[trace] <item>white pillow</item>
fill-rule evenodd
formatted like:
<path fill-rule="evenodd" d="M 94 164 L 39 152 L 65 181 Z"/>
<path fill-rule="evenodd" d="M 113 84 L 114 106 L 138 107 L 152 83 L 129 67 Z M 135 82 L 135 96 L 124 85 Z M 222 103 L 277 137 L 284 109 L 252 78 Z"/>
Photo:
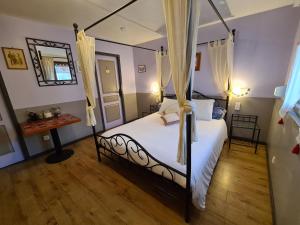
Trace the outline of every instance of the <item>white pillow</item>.
<path fill-rule="evenodd" d="M 195 102 L 196 108 L 196 119 L 199 120 L 204 120 L 208 121 L 212 120 L 213 107 L 214 105 L 215 100 L 213 99 L 208 99 L 202 100 L 204 99 L 198 100 L 199 99 L 194 99 L 191 101 Z"/>
<path fill-rule="evenodd" d="M 164 114 L 175 113 L 179 112 L 179 107 L 176 99 L 174 99 L 164 98 L 160 108 L 159 111 L 159 112 L 162 116 Z"/>
<path fill-rule="evenodd" d="M 165 126 L 177 123 L 179 122 L 179 117 L 177 113 L 168 113 L 170 114 L 166 114 L 162 116 L 161 117 L 161 118 L 163 121 L 165 125 Z"/>

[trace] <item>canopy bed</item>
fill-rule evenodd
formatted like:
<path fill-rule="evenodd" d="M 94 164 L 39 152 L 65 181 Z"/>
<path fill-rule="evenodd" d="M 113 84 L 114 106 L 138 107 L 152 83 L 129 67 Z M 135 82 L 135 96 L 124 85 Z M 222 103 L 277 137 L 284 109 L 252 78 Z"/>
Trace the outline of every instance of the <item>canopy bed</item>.
<path fill-rule="evenodd" d="M 101 156 L 124 159 L 156 174 L 160 175 L 162 179 L 166 179 L 183 188 L 185 192 L 185 221 L 190 221 L 190 204 L 193 196 L 193 203 L 198 208 L 205 208 L 205 197 L 212 174 L 227 135 L 226 123 L 223 119 L 206 121 L 197 120 L 196 108 L 191 99 L 212 99 L 198 92 L 192 92 L 192 81 L 195 65 L 196 45 L 200 10 L 198 0 L 175 1 L 169 0 L 164 0 L 164 8 L 168 38 L 168 50 L 173 84 L 175 91 L 175 95 L 164 97 L 173 98 L 178 108 L 178 117 L 179 123 L 168 126 L 164 126 L 159 113 L 155 113 L 143 118 L 109 130 L 102 134 L 97 134 L 95 129 L 96 119 L 93 111 L 96 105 L 92 90 L 91 79 L 95 72 L 95 40 L 119 44 L 156 52 L 156 50 L 147 48 L 120 43 L 102 39 L 88 37 L 83 33 L 137 1 L 133 0 L 79 32 L 77 24 L 73 24 L 77 41 L 77 48 L 82 70 L 83 80 L 87 98 L 87 116 L 88 126 L 92 126 L 98 159 L 101 162 Z M 217 64 L 226 65 L 227 76 L 222 78 L 217 67 L 214 76 L 220 78 L 221 82 L 228 81 L 222 88 L 230 88 L 231 69 L 227 61 Z M 233 42 L 234 33 L 228 27 L 212 1 L 208 1 L 227 30 L 230 38 L 224 41 Z M 228 95 L 225 96 L 227 89 L 225 89 L 223 96 L 214 100 L 218 104 L 223 104 L 227 110 L 228 104 Z M 159 74 L 161 88 L 165 88 L 166 82 Z M 220 55 L 216 53 L 211 56 L 219 59 Z M 209 42 L 200 44 L 215 45 Z M 163 100 L 163 93 L 160 98 Z M 179 19 L 178 14 L 182 15 Z M 120 92 L 122 97 L 122 88 Z"/>

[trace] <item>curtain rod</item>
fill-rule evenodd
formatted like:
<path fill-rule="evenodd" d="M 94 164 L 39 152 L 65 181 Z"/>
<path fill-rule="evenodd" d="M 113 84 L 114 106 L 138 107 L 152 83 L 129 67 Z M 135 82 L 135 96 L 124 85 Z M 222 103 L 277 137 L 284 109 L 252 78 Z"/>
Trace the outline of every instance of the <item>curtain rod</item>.
<path fill-rule="evenodd" d="M 231 31 L 226 23 L 218 10 L 215 5 L 212 1 L 213 0 L 208 0 L 208 1 L 215 12 L 225 27 L 228 32 L 231 33 Z"/>
<path fill-rule="evenodd" d="M 127 7 L 132 4 L 136 2 L 138 0 L 133 0 L 129 2 L 118 9 L 114 11 L 106 16 L 100 19 L 94 23 L 89 26 L 85 28 L 84 27 L 84 31 L 86 31 L 90 29 L 96 25 L 102 22 L 115 14 Z"/>
<path fill-rule="evenodd" d="M 137 48 L 145 50 L 153 51 L 157 51 L 157 50 L 149 48 L 138 46 L 128 44 L 117 42 L 104 39 L 99 38 L 95 38 L 95 40 L 100 41 L 102 41 L 115 44 L 126 46 L 131 47 Z"/>

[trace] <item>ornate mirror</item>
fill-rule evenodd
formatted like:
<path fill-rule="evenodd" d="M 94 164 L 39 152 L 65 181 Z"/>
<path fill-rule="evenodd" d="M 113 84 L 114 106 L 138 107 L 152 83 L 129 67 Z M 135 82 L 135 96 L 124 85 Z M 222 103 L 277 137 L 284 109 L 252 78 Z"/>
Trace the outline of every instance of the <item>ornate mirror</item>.
<path fill-rule="evenodd" d="M 26 38 L 26 40 L 31 57 L 33 65 L 39 86 L 45 86 L 68 85 L 73 85 L 77 84 L 77 80 L 76 75 L 70 44 L 58 42 L 30 38 Z"/>

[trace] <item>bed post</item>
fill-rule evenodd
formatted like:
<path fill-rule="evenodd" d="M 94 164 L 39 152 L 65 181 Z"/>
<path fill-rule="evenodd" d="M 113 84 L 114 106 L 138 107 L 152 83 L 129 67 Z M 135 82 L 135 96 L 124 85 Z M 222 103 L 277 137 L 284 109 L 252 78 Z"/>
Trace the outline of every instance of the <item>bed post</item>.
<path fill-rule="evenodd" d="M 98 161 L 101 161 L 101 158 L 99 150 L 98 145 L 97 139 L 95 126 L 92 126 L 93 135 L 96 148 L 97 153 Z M 74 32 L 75 36 L 75 40 L 77 41 L 78 27 L 79 26 L 75 23 L 73 23 Z M 87 99 L 88 106 L 90 106 L 91 105 L 88 98 Z"/>
<path fill-rule="evenodd" d="M 161 87 L 160 94 L 160 99 L 162 103 L 163 101 L 163 97 L 164 93 L 162 89 L 163 82 L 162 79 L 162 75 L 161 73 L 161 77 L 160 84 L 161 82 L 160 87 Z M 164 55 L 163 50 L 164 52 L 164 48 L 162 45 L 161 47 L 161 55 L 163 56 Z"/>
<path fill-rule="evenodd" d="M 185 201 L 186 199 L 185 206 L 185 221 L 188 223 L 190 220 L 190 214 L 191 194 L 191 188 L 190 184 L 191 176 L 191 144 L 192 146 L 191 139 L 191 116 L 189 113 L 186 117 L 186 144 L 187 150 L 186 177 L 186 186 Z M 186 98 L 187 100 L 191 100 L 192 99 L 191 84 L 191 80 L 190 80 L 187 92 L 186 93 Z"/>

